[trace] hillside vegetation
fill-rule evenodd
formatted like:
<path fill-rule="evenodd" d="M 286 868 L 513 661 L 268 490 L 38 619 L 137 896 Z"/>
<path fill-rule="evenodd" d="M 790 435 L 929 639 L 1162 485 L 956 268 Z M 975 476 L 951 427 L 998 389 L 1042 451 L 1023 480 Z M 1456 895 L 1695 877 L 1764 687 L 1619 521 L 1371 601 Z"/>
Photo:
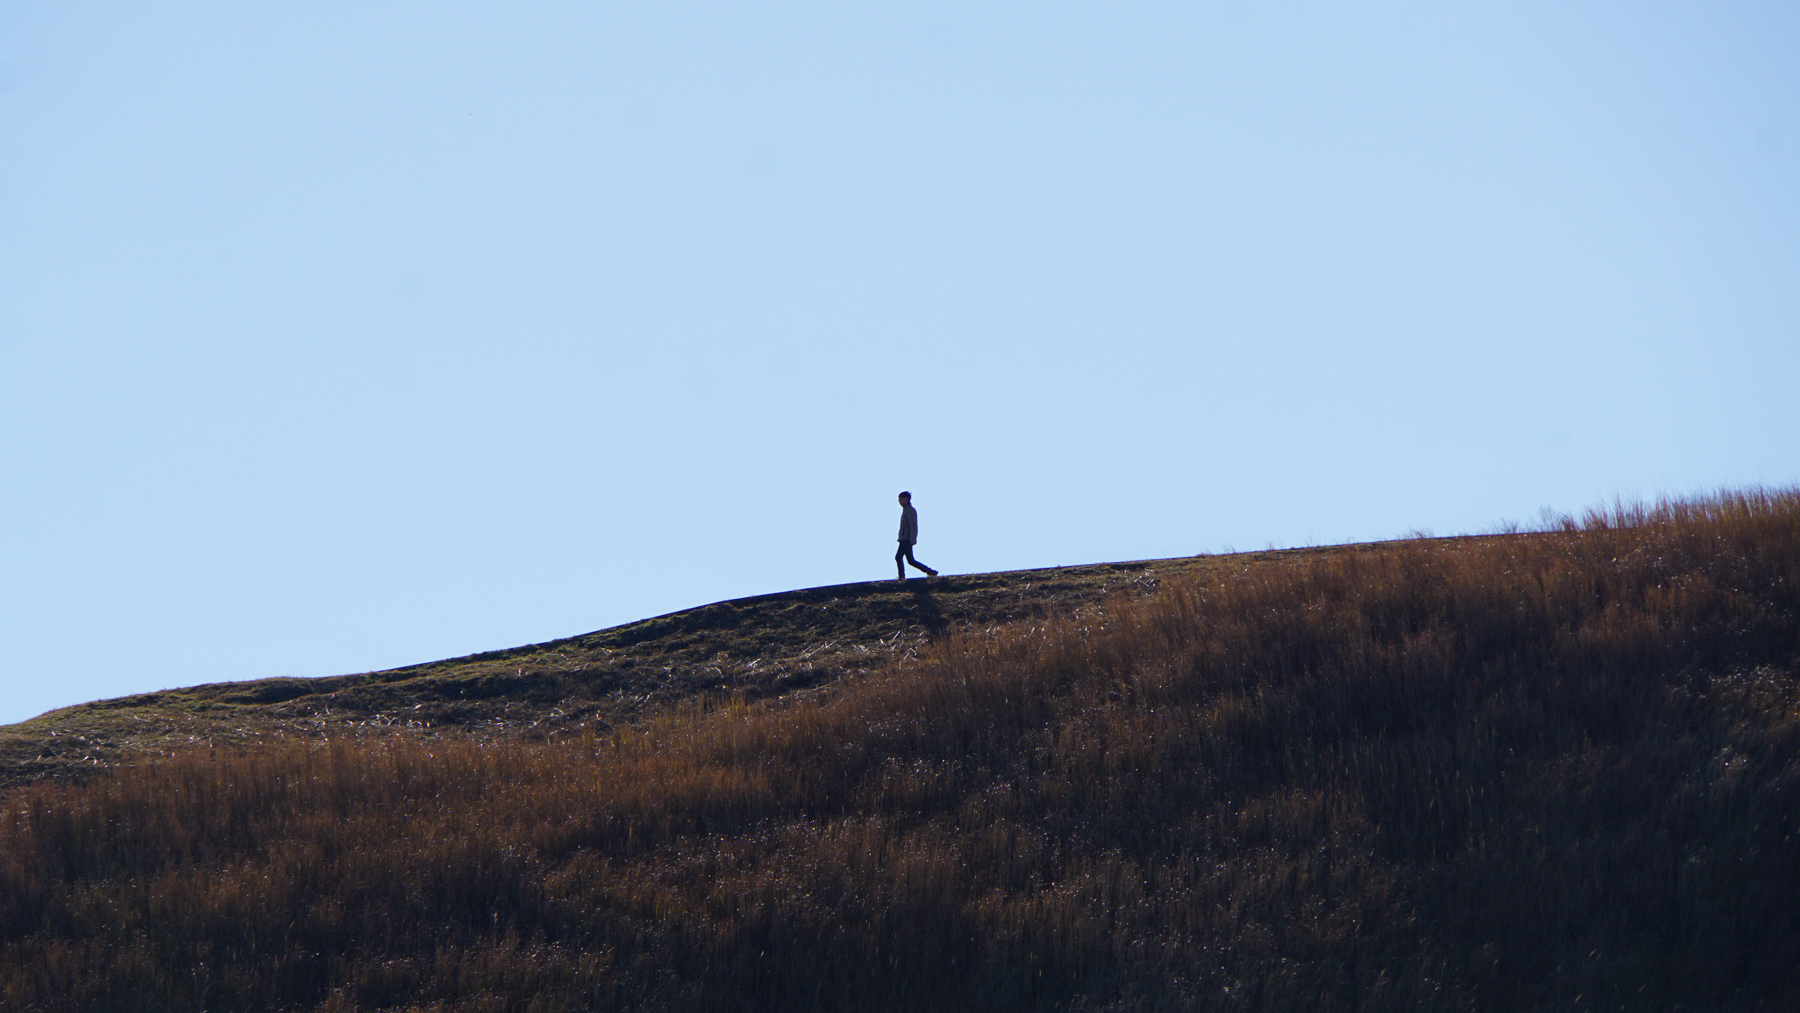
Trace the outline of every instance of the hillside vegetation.
<path fill-rule="evenodd" d="M 117 763 L 197 746 L 244 745 L 276 737 L 330 739 L 381 737 L 544 738 L 607 730 L 698 694 L 739 693 L 748 699 L 808 692 L 912 656 L 929 640 L 955 630 L 981 629 L 1052 612 L 1071 614 L 1110 598 L 1145 594 L 1170 576 L 1292 557 L 1295 553 L 1365 551 L 1362 545 L 953 576 L 901 584 L 891 580 L 819 587 L 720 602 L 564 639 L 377 672 L 321 678 L 277 678 L 202 685 L 81 704 L 0 729 L 0 787 L 46 778 L 81 778 Z"/>
<path fill-rule="evenodd" d="M 599 733 L 545 739 L 411 736 L 272 740 L 14 787 L 0 804 L 0 1007 L 43 1010 L 1110 1009 L 1795 1009 L 1800 1000 L 1800 581 L 1800 493 L 1782 490 L 1597 514 L 1565 531 L 1473 540 L 1416 540 L 1195 571 L 1099 609 L 939 637 L 904 660 L 837 680 L 830 692 L 693 698 Z"/>

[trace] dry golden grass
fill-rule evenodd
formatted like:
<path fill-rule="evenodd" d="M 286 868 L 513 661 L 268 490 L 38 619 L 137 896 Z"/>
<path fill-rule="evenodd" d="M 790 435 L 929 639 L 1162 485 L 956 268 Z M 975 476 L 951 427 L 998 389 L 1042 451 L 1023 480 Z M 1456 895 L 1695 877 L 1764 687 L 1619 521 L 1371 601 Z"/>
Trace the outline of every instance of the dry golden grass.
<path fill-rule="evenodd" d="M 631 723 L 686 697 L 738 691 L 753 699 L 828 688 L 839 679 L 883 668 L 951 629 L 992 627 L 1054 611 L 1074 611 L 1117 597 L 1141 596 L 1172 576 L 1216 565 L 1217 556 L 950 576 L 930 581 L 876 581 L 803 589 L 720 602 L 555 641 L 371 673 L 321 678 L 277 678 L 196 686 L 82 704 L 0 729 L 0 791 L 38 779 L 83 780 L 122 760 L 215 744 L 252 746 L 277 737 L 322 740 L 390 737 L 557 738 Z M 1356 546 L 1254 553 L 1252 560 L 1301 552 L 1359 551 Z"/>
<path fill-rule="evenodd" d="M 1412 541 L 1189 580 L 1081 619 L 1050 619 L 939 642 L 919 658 L 805 703 L 719 699 L 686 705 L 611 735 L 558 742 L 292 742 L 225 754 L 200 751 L 76 784 L 33 784 L 0 798 L 0 1007 L 25 1010 L 272 1009 L 374 1010 L 803 1009 L 1789 1009 L 1800 1005 L 1800 579 L 1800 492 L 1784 490 L 1597 513 L 1567 531 L 1468 541 Z"/>

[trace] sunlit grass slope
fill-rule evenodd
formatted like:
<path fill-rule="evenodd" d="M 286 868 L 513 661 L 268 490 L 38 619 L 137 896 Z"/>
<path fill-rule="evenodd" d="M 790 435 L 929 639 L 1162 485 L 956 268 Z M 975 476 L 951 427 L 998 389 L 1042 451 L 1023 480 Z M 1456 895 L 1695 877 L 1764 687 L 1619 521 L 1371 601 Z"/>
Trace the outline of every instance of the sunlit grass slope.
<path fill-rule="evenodd" d="M 808 701 L 691 705 L 607 737 L 558 742 L 297 742 L 233 754 L 195 753 L 74 784 L 33 784 L 5 796 L 0 822 L 0 1005 L 7 1009 L 1228 1009 L 1790 1009 L 1800 1005 L 1800 494 L 1785 490 L 1596 515 L 1569 531 L 1473 541 L 1417 541 L 1181 580 L 1084 620 L 1036 622 L 939 642 L 920 657 Z"/>
<path fill-rule="evenodd" d="M 116 764 L 203 745 L 251 745 L 273 738 L 384 738 L 393 736 L 545 739 L 611 731 L 690 697 L 740 693 L 750 700 L 821 690 L 842 678 L 884 668 L 951 630 L 987 628 L 1054 612 L 1075 612 L 1111 598 L 1141 596 L 1170 578 L 1201 569 L 1278 559 L 1301 552 L 1366 551 L 1364 546 L 1254 552 L 1240 557 L 1192 557 L 980 574 L 901 582 L 891 579 L 785 591 L 711 604 L 558 640 L 382 671 L 320 678 L 277 678 L 202 685 L 91 702 L 0 729 L 0 791 L 31 780 L 85 778 Z"/>

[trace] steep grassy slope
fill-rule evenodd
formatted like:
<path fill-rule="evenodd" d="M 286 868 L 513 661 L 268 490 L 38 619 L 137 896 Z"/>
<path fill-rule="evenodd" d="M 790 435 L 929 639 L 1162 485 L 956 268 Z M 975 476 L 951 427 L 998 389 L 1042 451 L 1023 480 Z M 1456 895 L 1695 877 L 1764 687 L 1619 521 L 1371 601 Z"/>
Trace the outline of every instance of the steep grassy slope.
<path fill-rule="evenodd" d="M 19 1009 L 937 1009 L 1794 1009 L 1800 996 L 1800 510 L 1800 495 L 1782 492 L 1593 519 L 1580 531 L 1489 540 L 1409 542 L 1194 573 L 1087 612 L 942 638 L 893 666 L 840 678 L 834 691 L 676 705 L 605 733 L 566 738 L 293 740 L 122 767 L 103 777 L 26 785 L 0 799 L 0 999 Z"/>

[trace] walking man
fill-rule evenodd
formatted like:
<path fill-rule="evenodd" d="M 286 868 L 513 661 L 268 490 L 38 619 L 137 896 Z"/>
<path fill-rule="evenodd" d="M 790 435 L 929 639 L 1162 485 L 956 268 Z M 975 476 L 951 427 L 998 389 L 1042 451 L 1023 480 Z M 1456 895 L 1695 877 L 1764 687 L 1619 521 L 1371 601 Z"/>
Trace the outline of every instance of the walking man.
<path fill-rule="evenodd" d="M 918 527 L 917 512 L 911 504 L 911 492 L 902 491 L 897 498 L 902 508 L 902 513 L 898 538 L 899 546 L 895 556 L 898 580 L 906 580 L 905 564 L 910 563 L 914 568 L 922 571 L 929 577 L 937 576 L 938 571 L 917 561 L 913 556 L 913 547 L 918 539 Z"/>

